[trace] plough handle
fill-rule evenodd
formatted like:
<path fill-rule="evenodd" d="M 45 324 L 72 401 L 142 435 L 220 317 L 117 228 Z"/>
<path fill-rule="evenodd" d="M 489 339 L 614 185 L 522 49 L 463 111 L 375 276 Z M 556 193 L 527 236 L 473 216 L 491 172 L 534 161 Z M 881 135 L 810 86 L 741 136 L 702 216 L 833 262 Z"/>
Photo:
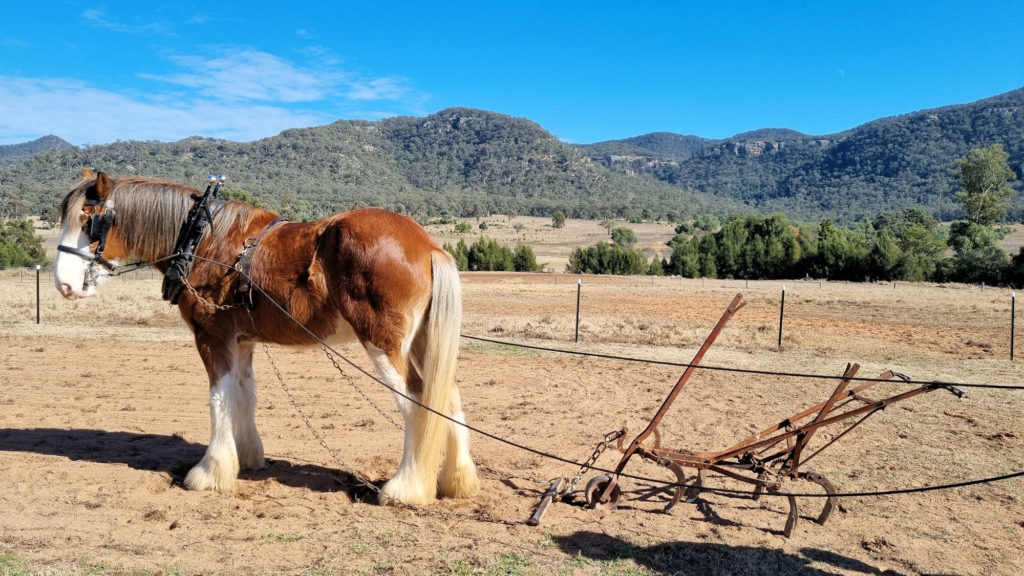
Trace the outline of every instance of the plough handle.
<path fill-rule="evenodd" d="M 628 461 L 650 434 L 652 434 L 698 365 L 725 325 L 737 311 L 746 304 L 742 301 L 742 294 L 738 293 L 727 308 L 674 387 L 646 428 L 633 440 L 625 451 L 608 484 L 601 496 L 601 500 L 610 497 L 617 484 L 618 478 Z"/>

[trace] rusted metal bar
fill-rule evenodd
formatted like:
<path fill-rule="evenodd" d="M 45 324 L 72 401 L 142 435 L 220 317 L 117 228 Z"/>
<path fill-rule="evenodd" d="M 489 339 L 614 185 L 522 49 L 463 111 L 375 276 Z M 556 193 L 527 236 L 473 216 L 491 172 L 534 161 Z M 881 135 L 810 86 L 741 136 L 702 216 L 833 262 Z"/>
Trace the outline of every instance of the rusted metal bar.
<path fill-rule="evenodd" d="M 610 481 L 602 493 L 601 500 L 610 498 L 619 476 L 630 459 L 640 446 L 655 430 L 698 365 L 725 325 L 734 314 L 746 304 L 742 302 L 742 294 L 737 294 L 732 301 L 712 331 L 709 335 L 648 425 L 630 444 L 624 453 L 612 476 Z"/>
<path fill-rule="evenodd" d="M 840 395 L 847 387 L 859 369 L 859 364 L 848 364 L 841 381 L 812 422 L 812 424 L 819 422 L 830 413 Z M 804 448 L 814 435 L 816 429 L 810 429 L 797 435 L 796 440 L 786 461 L 780 468 L 791 474 L 797 474 L 800 463 L 800 456 Z"/>
<path fill-rule="evenodd" d="M 560 477 L 552 479 L 548 488 L 537 507 L 533 515 L 526 521 L 527 525 L 534 526 L 539 525 L 541 520 L 545 513 L 548 507 L 557 496 L 559 496 L 562 485 L 566 480 Z"/>

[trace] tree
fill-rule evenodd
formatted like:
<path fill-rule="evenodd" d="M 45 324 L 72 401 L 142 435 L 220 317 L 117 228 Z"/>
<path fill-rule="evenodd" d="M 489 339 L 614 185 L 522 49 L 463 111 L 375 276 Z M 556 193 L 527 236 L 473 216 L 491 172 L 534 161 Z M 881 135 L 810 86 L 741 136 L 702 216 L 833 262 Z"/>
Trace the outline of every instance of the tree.
<path fill-rule="evenodd" d="M 0 220 L 0 269 L 34 265 L 44 265 L 48 263 L 41 237 L 35 234 L 34 228 L 31 222 L 27 220 Z"/>
<path fill-rule="evenodd" d="M 630 248 L 637 243 L 637 238 L 635 233 L 631 228 L 622 226 L 612 229 L 610 233 L 613 243 L 623 248 Z"/>
<path fill-rule="evenodd" d="M 926 227 L 922 224 L 913 224 L 906 227 L 898 240 L 898 244 L 902 252 L 901 270 L 899 275 L 902 279 L 910 281 L 924 281 L 932 277 L 936 269 L 938 263 L 946 249 L 946 243 L 940 238 L 937 226 Z"/>
<path fill-rule="evenodd" d="M 469 270 L 469 250 L 463 238 L 460 238 L 456 247 L 452 247 L 449 243 L 444 244 L 443 248 L 447 251 L 452 254 L 460 271 L 465 271 Z"/>
<path fill-rule="evenodd" d="M 677 243 L 673 246 L 673 250 L 669 262 L 669 271 L 674 274 L 689 278 L 695 278 L 700 276 L 700 266 L 699 239 L 695 237 L 689 240 Z"/>
<path fill-rule="evenodd" d="M 958 159 L 958 170 L 955 176 L 963 188 L 956 196 L 966 209 L 968 222 L 987 226 L 1006 215 L 1009 200 L 1015 192 L 1010 183 L 1016 179 L 1016 175 L 1008 164 L 1009 153 L 1005 152 L 1000 142 L 984 148 L 976 148 L 969 151 L 967 157 Z"/>
<path fill-rule="evenodd" d="M 512 251 L 495 240 L 482 236 L 479 240 L 470 246 L 468 257 L 468 269 L 472 271 L 511 271 L 515 270 Z"/>
<path fill-rule="evenodd" d="M 898 245 L 894 240 L 887 229 L 883 229 L 868 254 L 867 273 L 874 278 L 886 281 L 896 279 L 902 258 L 902 253 Z"/>
<path fill-rule="evenodd" d="M 1021 247 L 1016 255 L 1011 259 L 1011 263 L 1007 270 L 1007 275 L 1006 279 L 1013 287 L 1018 288 L 1024 287 L 1024 247 Z"/>
<path fill-rule="evenodd" d="M 538 264 L 532 247 L 520 241 L 517 245 L 513 255 L 513 263 L 515 271 L 524 272 L 535 272 L 541 268 Z"/>
<path fill-rule="evenodd" d="M 235 200 L 247 203 L 256 208 L 267 209 L 271 209 L 263 203 L 261 199 L 252 194 L 246 190 L 239 188 L 229 188 L 219 192 L 219 197 L 225 200 Z"/>
<path fill-rule="evenodd" d="M 552 220 L 552 226 L 557 229 L 563 228 L 565 224 L 566 218 L 565 214 L 561 210 L 557 210 L 553 213 Z"/>
<path fill-rule="evenodd" d="M 630 275 L 643 274 L 649 269 L 649 265 L 643 253 L 633 249 L 624 249 L 614 244 L 601 242 L 588 248 L 577 248 L 570 253 L 566 271 L 572 273 L 605 274 Z"/>
<path fill-rule="evenodd" d="M 955 222 L 951 225 L 949 243 L 955 252 L 955 256 L 944 263 L 941 280 L 975 283 L 980 282 L 995 284 L 1001 282 L 1010 263 L 1010 258 L 999 242 L 999 238 L 991 227 L 971 222 Z"/>

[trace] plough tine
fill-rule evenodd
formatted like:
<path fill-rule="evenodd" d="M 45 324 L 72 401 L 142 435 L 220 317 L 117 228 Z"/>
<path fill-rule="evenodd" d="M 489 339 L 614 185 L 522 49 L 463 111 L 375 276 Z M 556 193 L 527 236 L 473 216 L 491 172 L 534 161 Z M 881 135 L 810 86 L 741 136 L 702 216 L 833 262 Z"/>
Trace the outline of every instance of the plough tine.
<path fill-rule="evenodd" d="M 800 473 L 800 477 L 806 480 L 822 486 L 828 495 L 824 507 L 815 522 L 823 526 L 836 506 L 835 490 L 833 485 L 823 475 L 813 472 Z"/>
<path fill-rule="evenodd" d="M 664 513 L 669 513 L 672 508 L 680 501 L 684 491 L 685 475 L 682 467 L 675 463 L 670 461 L 664 461 L 664 465 L 674 472 L 677 478 L 677 484 L 672 491 L 672 496 L 670 501 L 663 510 Z"/>
<path fill-rule="evenodd" d="M 799 516 L 797 498 L 792 494 L 783 490 L 774 490 L 769 487 L 769 492 L 774 494 L 785 495 L 789 503 L 789 511 L 786 524 L 783 532 L 785 537 L 789 538 L 798 522 Z"/>

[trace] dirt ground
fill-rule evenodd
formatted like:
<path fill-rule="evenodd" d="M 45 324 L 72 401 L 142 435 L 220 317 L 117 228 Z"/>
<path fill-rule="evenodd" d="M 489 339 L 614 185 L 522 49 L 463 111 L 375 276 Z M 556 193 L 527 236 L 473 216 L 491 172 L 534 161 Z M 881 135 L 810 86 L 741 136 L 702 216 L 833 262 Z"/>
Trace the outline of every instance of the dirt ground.
<path fill-rule="evenodd" d="M 427 509 L 381 507 L 351 478 L 354 470 L 382 483 L 396 467 L 402 438 L 390 393 L 349 366 L 340 374 L 318 349 L 259 351 L 255 367 L 262 386 L 257 419 L 271 464 L 266 471 L 243 473 L 234 493 L 190 492 L 180 486 L 184 474 L 202 456 L 209 433 L 207 378 L 177 311 L 160 301 L 157 279 L 124 277 L 106 284 L 94 300 L 62 302 L 44 276 L 41 323 L 35 324 L 35 279 L 23 274 L 0 276 L 0 568 L 2 574 L 981 574 L 1020 574 L 1024 569 L 1024 482 L 1019 478 L 966 488 L 884 497 L 845 497 L 825 525 L 815 524 L 822 500 L 800 497 L 800 520 L 790 539 L 781 535 L 788 508 L 781 498 L 748 499 L 708 492 L 663 514 L 669 495 L 651 480 L 671 481 L 670 471 L 634 457 L 625 469 L 624 494 L 617 510 L 588 510 L 579 500 L 552 504 L 539 527 L 525 525 L 551 478 L 575 476 L 578 466 L 542 456 L 541 452 L 582 463 L 606 433 L 627 426 L 630 439 L 646 425 L 683 371 L 681 367 L 554 353 L 465 339 L 457 375 L 471 425 L 511 443 L 474 433 L 473 453 L 481 469 L 483 491 L 471 501 L 442 500 Z M 703 360 L 709 366 L 839 375 L 848 361 L 861 362 L 863 376 L 894 367 L 922 380 L 1021 385 L 1024 369 L 1008 360 L 1008 293 L 989 288 L 795 282 L 788 285 L 782 348 L 777 347 L 781 284 L 669 279 L 583 277 L 578 344 L 575 317 L 578 277 L 556 274 L 466 274 L 464 334 L 565 350 L 676 362 L 688 362 L 735 293 L 743 292 L 747 302 Z M 887 408 L 822 452 L 812 465 L 845 493 L 923 487 L 1024 471 L 1023 393 L 970 388 L 966 399 L 939 390 Z M 698 370 L 660 426 L 663 446 L 718 451 L 828 396 L 836 382 Z M 741 483 L 712 474 L 705 486 L 744 489 Z M 338 350 L 364 369 L 370 365 L 358 347 Z M 596 465 L 613 469 L 621 454 L 609 449 Z M 811 483 L 788 484 L 797 493 L 821 492 Z M 907 388 L 880 384 L 885 396 Z"/>
<path fill-rule="evenodd" d="M 679 574 L 1024 574 L 1024 479 L 1013 479 L 962 488 L 881 497 L 847 496 L 824 525 L 814 523 L 823 500 L 800 497 L 800 521 L 789 539 L 782 534 L 788 510 L 785 500 L 703 492 L 695 503 L 682 502 L 665 514 L 671 471 L 635 457 L 628 463 L 618 510 L 589 510 L 578 497 L 551 505 L 539 527 L 525 525 L 552 477 L 573 477 L 606 433 L 626 427 L 628 441 L 646 426 L 684 370 L 664 363 L 688 363 L 736 292 L 748 303 L 727 326 L 702 363 L 706 366 L 839 376 L 849 361 L 861 363 L 861 377 L 897 368 L 920 380 L 1021 386 L 1024 368 L 1009 359 L 1010 293 L 993 287 L 787 282 L 782 337 L 779 347 L 782 282 L 760 282 L 474 273 L 464 275 L 465 335 L 574 352 L 570 355 L 464 339 L 458 375 L 482 479 L 483 491 L 471 501 L 441 500 L 426 510 L 381 506 L 352 478 L 355 471 L 381 484 L 397 467 L 402 438 L 391 393 L 346 363 L 340 373 L 319 349 L 258 349 L 256 370 L 261 386 L 257 420 L 271 466 L 243 474 L 233 493 L 184 491 L 180 481 L 205 450 L 209 432 L 207 380 L 194 346 L 175 309 L 160 300 L 159 280 L 145 271 L 110 281 L 93 300 L 64 302 L 43 270 L 40 321 L 36 323 L 36 289 L 33 271 L 0 271 L 0 574 L 545 574 L 604 575 Z M 935 486 L 1024 471 L 1024 392 L 970 387 L 962 400 L 941 389 L 886 408 L 828 447 L 808 465 L 846 493 Z M 829 396 L 837 381 L 698 369 L 659 426 L 664 447 L 719 451 Z M 485 233 L 506 242 L 525 238 L 551 270 L 562 271 L 569 247 L 590 244 L 608 234 L 598 223 L 573 222 L 558 232 L 538 219 L 495 217 Z M 664 225 L 637 227 L 641 245 L 656 251 L 672 233 Z M 745 490 L 748 485 L 710 474 L 706 487 Z M 359 368 L 370 369 L 361 348 L 338 349 Z M 621 455 L 612 447 L 598 459 L 597 468 L 614 468 Z M 818 486 L 803 481 L 786 484 L 796 494 L 820 494 Z M 907 389 L 907 385 L 883 384 L 872 395 L 880 398 Z M 842 429 L 824 428 L 812 448 L 833 439 Z M 642 363 L 579 353 L 655 360 Z M 444 229 L 430 230 L 449 242 Z M 584 473 L 581 488 L 596 472 Z"/>

